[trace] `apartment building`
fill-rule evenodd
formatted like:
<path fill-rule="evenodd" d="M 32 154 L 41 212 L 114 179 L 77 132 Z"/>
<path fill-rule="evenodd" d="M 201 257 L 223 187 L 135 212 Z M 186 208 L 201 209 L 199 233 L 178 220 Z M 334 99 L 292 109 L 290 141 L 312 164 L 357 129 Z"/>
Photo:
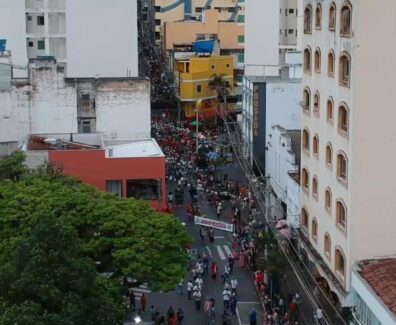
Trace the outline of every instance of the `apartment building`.
<path fill-rule="evenodd" d="M 357 261 L 396 255 L 395 219 L 393 215 L 396 208 L 394 194 L 396 155 L 395 113 L 393 99 L 396 86 L 394 75 L 396 70 L 395 45 L 388 40 L 396 33 L 395 17 L 396 3 L 392 0 L 375 1 L 369 0 L 338 0 L 330 1 L 304 0 L 302 124 L 301 185 L 301 239 L 303 260 L 316 278 L 318 283 L 336 305 L 345 306 L 353 304 L 351 297 L 351 269 Z"/>
<path fill-rule="evenodd" d="M 213 9 L 218 11 L 220 21 L 233 21 L 242 24 L 245 22 L 244 8 L 245 0 L 152 0 L 156 2 L 154 7 L 155 11 L 155 36 L 157 44 L 161 44 L 163 35 L 163 23 L 182 21 L 185 20 L 203 20 L 203 12 L 208 9 Z"/>
<path fill-rule="evenodd" d="M 285 63 L 285 53 L 292 51 L 301 51 L 302 36 L 301 29 L 301 14 L 302 0 L 271 0 L 267 1 L 257 0 L 249 0 L 245 5 L 245 13 L 246 17 L 245 28 L 245 56 L 244 60 L 245 66 L 245 75 L 259 75 L 264 76 L 279 75 L 279 65 Z"/>
<path fill-rule="evenodd" d="M 137 1 L 120 0 L 114 1 L 100 0 L 0 0 L 0 39 L 7 39 L 7 50 L 12 51 L 13 65 L 26 67 L 29 60 L 39 57 L 48 56 L 54 57 L 58 63 L 66 67 L 68 77 L 129 77 L 138 75 L 137 16 Z M 20 76 L 26 76 L 27 70 L 18 70 Z"/>

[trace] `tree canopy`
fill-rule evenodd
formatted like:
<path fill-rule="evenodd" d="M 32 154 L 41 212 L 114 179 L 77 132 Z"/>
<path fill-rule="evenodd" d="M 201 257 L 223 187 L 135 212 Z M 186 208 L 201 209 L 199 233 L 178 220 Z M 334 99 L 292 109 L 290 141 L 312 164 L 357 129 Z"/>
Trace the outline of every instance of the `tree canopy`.
<path fill-rule="evenodd" d="M 184 226 L 172 216 L 158 213 L 149 207 L 147 203 L 132 199 L 121 199 L 85 185 L 74 179 L 43 169 L 33 172 L 22 171 L 17 177 L 7 175 L 6 180 L 0 181 L 0 324 L 121 324 L 126 310 L 122 303 L 122 288 L 118 277 L 127 276 L 146 283 L 154 290 L 168 291 L 173 289 L 185 272 L 186 254 L 182 246 L 191 241 Z M 103 272 L 112 272 L 113 278 L 103 277 Z M 11 170 L 19 172 L 13 161 Z"/>

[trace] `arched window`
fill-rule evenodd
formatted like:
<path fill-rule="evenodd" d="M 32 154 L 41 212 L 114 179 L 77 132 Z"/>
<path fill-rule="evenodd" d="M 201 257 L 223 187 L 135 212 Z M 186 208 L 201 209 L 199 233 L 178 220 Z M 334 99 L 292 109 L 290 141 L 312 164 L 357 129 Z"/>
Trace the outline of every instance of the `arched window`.
<path fill-rule="evenodd" d="M 308 225 L 309 219 L 308 213 L 305 207 L 303 207 L 301 211 L 301 223 L 302 227 L 308 229 Z"/>
<path fill-rule="evenodd" d="M 310 134 L 308 130 L 309 129 L 304 129 L 302 133 L 302 143 L 303 149 L 309 153 L 310 147 Z"/>
<path fill-rule="evenodd" d="M 307 47 L 304 51 L 304 72 L 310 74 L 311 72 L 311 48 Z"/>
<path fill-rule="evenodd" d="M 313 138 L 313 153 L 316 158 L 319 158 L 319 138 L 317 134 L 315 134 Z"/>
<path fill-rule="evenodd" d="M 344 102 L 339 106 L 338 111 L 338 130 L 345 134 L 348 134 L 349 126 L 349 110 Z"/>
<path fill-rule="evenodd" d="M 332 194 L 330 188 L 327 188 L 325 191 L 325 208 L 327 212 L 331 213 L 332 198 Z"/>
<path fill-rule="evenodd" d="M 326 257 L 330 260 L 331 258 L 331 238 L 329 234 L 329 233 L 326 232 L 324 236 L 324 253 Z"/>
<path fill-rule="evenodd" d="M 345 86 L 349 86 L 350 84 L 351 70 L 351 61 L 350 56 L 347 52 L 343 52 L 340 57 L 339 62 L 339 81 L 340 85 Z"/>
<path fill-rule="evenodd" d="M 346 2 L 342 5 L 341 9 L 340 26 L 340 32 L 341 36 L 345 37 L 349 37 L 351 36 L 352 24 L 352 7 L 350 3 Z"/>
<path fill-rule="evenodd" d="M 311 235 L 314 240 L 317 241 L 318 225 L 316 218 L 315 217 L 312 219 L 311 228 Z"/>
<path fill-rule="evenodd" d="M 345 275 L 345 259 L 344 254 L 341 249 L 337 247 L 335 250 L 335 269 L 344 279 Z"/>
<path fill-rule="evenodd" d="M 328 76 L 330 77 L 334 77 L 335 63 L 335 56 L 333 50 L 330 50 L 328 54 Z"/>
<path fill-rule="evenodd" d="M 345 205 L 341 200 L 337 200 L 336 203 L 336 222 L 338 226 L 345 230 L 346 228 L 346 222 L 347 214 Z"/>
<path fill-rule="evenodd" d="M 333 119 L 334 103 L 332 97 L 328 98 L 326 106 L 326 118 L 328 122 L 332 124 L 333 123 Z"/>
<path fill-rule="evenodd" d="M 333 166 L 332 165 L 332 158 L 333 154 L 332 151 L 332 147 L 330 143 L 329 142 L 326 146 L 326 152 L 325 157 L 326 165 L 329 167 Z"/>
<path fill-rule="evenodd" d="M 322 23 L 322 9 L 320 4 L 317 4 L 315 12 L 315 29 L 321 29 Z"/>
<path fill-rule="evenodd" d="M 311 102 L 310 97 L 311 99 L 311 93 L 309 88 L 307 86 L 303 91 L 303 104 L 302 102 L 303 110 L 304 112 L 309 113 L 310 111 L 310 106 Z"/>
<path fill-rule="evenodd" d="M 308 192 L 309 190 L 309 173 L 306 168 L 303 168 L 302 171 L 302 178 L 301 176 L 302 181 L 302 185 L 304 190 Z"/>
<path fill-rule="evenodd" d="M 344 152 L 339 152 L 337 156 L 337 175 L 338 179 L 345 183 L 347 180 L 348 165 L 347 158 Z"/>
<path fill-rule="evenodd" d="M 321 69 L 321 52 L 319 48 L 317 48 L 315 52 L 314 61 L 314 68 L 316 73 L 320 73 Z"/>
<path fill-rule="evenodd" d="M 307 34 L 311 34 L 312 32 L 312 9 L 311 5 L 307 5 L 305 8 L 304 13 L 304 33 Z"/>
<path fill-rule="evenodd" d="M 314 198 L 318 199 L 318 180 L 316 175 L 315 175 L 312 180 L 312 194 L 314 197 Z"/>
<path fill-rule="evenodd" d="M 318 91 L 316 91 L 314 95 L 313 102 L 313 111 L 316 116 L 319 116 L 320 110 L 320 95 Z"/>
<path fill-rule="evenodd" d="M 328 26 L 331 31 L 335 30 L 336 22 L 336 6 L 333 1 L 333 3 L 331 3 L 329 10 L 329 26 Z"/>

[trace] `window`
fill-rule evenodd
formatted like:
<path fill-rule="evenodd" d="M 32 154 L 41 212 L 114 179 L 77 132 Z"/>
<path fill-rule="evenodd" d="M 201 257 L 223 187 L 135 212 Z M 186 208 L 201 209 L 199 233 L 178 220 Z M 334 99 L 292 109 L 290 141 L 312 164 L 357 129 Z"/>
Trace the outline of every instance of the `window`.
<path fill-rule="evenodd" d="M 320 4 L 317 4 L 315 12 L 315 29 L 320 30 L 322 25 L 322 9 Z"/>
<path fill-rule="evenodd" d="M 27 16 L 27 20 L 29 21 L 32 21 L 32 16 Z"/>
<path fill-rule="evenodd" d="M 237 18 L 237 22 L 240 23 L 244 23 L 245 21 L 245 15 L 238 15 Z"/>
<path fill-rule="evenodd" d="M 318 91 L 316 91 L 314 95 L 313 102 L 313 111 L 316 116 L 319 116 L 320 110 L 320 96 Z"/>
<path fill-rule="evenodd" d="M 331 97 L 327 100 L 326 109 L 326 118 L 328 122 L 332 124 L 333 122 L 333 117 L 334 103 L 332 98 Z"/>
<path fill-rule="evenodd" d="M 294 9 L 289 9 L 289 14 L 294 14 Z"/>
<path fill-rule="evenodd" d="M 106 191 L 116 196 L 121 197 L 122 197 L 122 180 L 106 180 Z"/>
<path fill-rule="evenodd" d="M 341 200 L 337 200 L 336 205 L 336 222 L 338 226 L 345 230 L 346 226 L 346 209 L 344 204 Z"/>
<path fill-rule="evenodd" d="M 331 3 L 329 10 L 329 25 L 328 23 L 329 30 L 333 31 L 335 30 L 336 22 L 336 7 L 334 3 L 335 2 Z"/>
<path fill-rule="evenodd" d="M 313 153 L 314 155 L 318 160 L 319 156 L 319 138 L 317 134 L 315 134 L 313 138 Z"/>
<path fill-rule="evenodd" d="M 244 63 L 244 54 L 238 54 L 238 63 Z"/>
<path fill-rule="evenodd" d="M 325 233 L 324 238 L 324 253 L 326 257 L 330 260 L 331 258 L 331 238 L 329 234 L 330 233 Z"/>
<path fill-rule="evenodd" d="M 318 225 L 316 218 L 315 217 L 312 219 L 311 228 L 311 235 L 314 240 L 317 241 Z"/>
<path fill-rule="evenodd" d="M 310 98 L 311 94 L 309 88 L 305 88 L 303 92 L 303 103 L 302 101 L 303 110 L 304 112 L 309 113 L 310 111 Z"/>
<path fill-rule="evenodd" d="M 312 180 L 312 194 L 314 197 L 314 198 L 318 199 L 318 181 L 317 176 L 314 176 Z"/>
<path fill-rule="evenodd" d="M 347 180 L 347 167 L 348 165 L 346 155 L 342 152 L 340 152 L 337 156 L 337 175 L 338 179 L 344 181 L 342 182 L 346 182 Z"/>
<path fill-rule="evenodd" d="M 334 77 L 335 63 L 335 56 L 333 50 L 329 50 L 331 51 L 328 54 L 328 71 L 328 76 L 330 77 Z"/>
<path fill-rule="evenodd" d="M 301 223 L 302 227 L 308 229 L 308 225 L 309 219 L 308 213 L 305 207 L 303 207 L 301 211 Z"/>
<path fill-rule="evenodd" d="M 40 40 L 38 41 L 37 42 L 37 49 L 40 50 L 45 50 L 45 42 L 44 40 Z"/>
<path fill-rule="evenodd" d="M 348 2 L 344 3 L 341 9 L 340 26 L 340 32 L 341 36 L 346 37 L 350 37 L 351 35 L 352 14 L 352 8 L 351 3 Z"/>
<path fill-rule="evenodd" d="M 309 153 L 310 147 L 309 135 L 309 131 L 306 129 L 304 129 L 302 133 L 302 145 L 304 150 Z"/>
<path fill-rule="evenodd" d="M 336 248 L 335 251 L 335 269 L 342 277 L 343 279 L 345 276 L 345 260 L 344 255 L 341 249 L 340 248 Z"/>
<path fill-rule="evenodd" d="M 156 12 L 160 12 L 161 10 L 161 6 L 154 6 L 155 13 Z"/>
<path fill-rule="evenodd" d="M 349 111 L 345 104 L 341 104 L 338 109 L 338 130 L 345 134 L 348 134 L 348 132 L 349 126 L 348 128 L 349 120 Z"/>
<path fill-rule="evenodd" d="M 303 168 L 302 171 L 302 175 L 301 180 L 302 178 L 302 184 L 303 188 L 307 193 L 309 190 L 309 173 L 306 168 Z"/>
<path fill-rule="evenodd" d="M 331 214 L 332 197 L 332 194 L 330 188 L 327 188 L 325 191 L 325 208 L 328 213 Z"/>
<path fill-rule="evenodd" d="M 94 132 L 93 128 L 95 121 L 94 119 L 86 118 L 82 118 L 78 120 L 78 132 L 81 133 L 90 133 Z"/>
<path fill-rule="evenodd" d="M 288 32 L 289 34 L 293 34 L 294 32 L 294 30 L 293 29 L 289 29 Z"/>
<path fill-rule="evenodd" d="M 311 34 L 312 32 L 312 7 L 309 5 L 308 4 L 305 8 L 304 13 L 304 33 L 307 34 Z"/>
<path fill-rule="evenodd" d="M 215 65 L 213 64 L 211 64 L 211 70 L 214 70 L 215 69 Z"/>
<path fill-rule="evenodd" d="M 196 7 L 195 10 L 196 13 L 201 13 L 203 9 L 202 7 Z"/>
<path fill-rule="evenodd" d="M 282 29 L 278 30 L 280 31 L 280 35 L 282 35 Z"/>
<path fill-rule="evenodd" d="M 157 26 L 161 26 L 161 19 L 155 19 L 155 25 Z"/>
<path fill-rule="evenodd" d="M 332 147 L 330 143 L 329 142 L 326 146 L 326 150 L 325 157 L 326 165 L 329 167 L 333 166 L 332 165 Z"/>
<path fill-rule="evenodd" d="M 202 85 L 196 85 L 196 91 L 197 93 L 201 93 L 202 91 Z"/>
<path fill-rule="evenodd" d="M 345 86 L 349 86 L 350 82 L 350 77 L 351 61 L 350 57 L 348 53 L 344 52 L 341 56 L 339 62 L 339 81 L 340 85 Z"/>
<path fill-rule="evenodd" d="M 37 16 L 37 25 L 40 26 L 44 26 L 44 16 Z"/>
<path fill-rule="evenodd" d="M 80 101 L 80 106 L 84 108 L 89 108 L 91 107 L 91 103 L 90 96 L 89 94 L 82 94 Z"/>
<path fill-rule="evenodd" d="M 238 43 L 244 43 L 245 42 L 245 38 L 244 35 L 238 35 Z"/>
<path fill-rule="evenodd" d="M 304 51 L 304 72 L 310 74 L 311 72 L 311 50 L 308 46 Z"/>
<path fill-rule="evenodd" d="M 287 29 L 284 30 L 285 37 L 287 37 Z"/>
<path fill-rule="evenodd" d="M 157 200 L 160 196 L 160 192 L 159 181 L 150 179 L 144 179 L 140 180 L 127 180 L 127 196 L 128 198 L 132 197 L 137 199 L 150 200 Z"/>
<path fill-rule="evenodd" d="M 29 47 L 33 47 L 34 46 L 34 42 L 33 41 L 29 41 L 28 44 Z"/>
<path fill-rule="evenodd" d="M 285 12 L 285 16 L 288 16 L 288 11 L 286 7 Z"/>
<path fill-rule="evenodd" d="M 155 40 L 160 40 L 160 32 L 155 32 Z"/>
<path fill-rule="evenodd" d="M 319 48 L 317 48 L 315 52 L 314 59 L 314 68 L 316 73 L 320 73 L 321 69 L 321 52 Z"/>

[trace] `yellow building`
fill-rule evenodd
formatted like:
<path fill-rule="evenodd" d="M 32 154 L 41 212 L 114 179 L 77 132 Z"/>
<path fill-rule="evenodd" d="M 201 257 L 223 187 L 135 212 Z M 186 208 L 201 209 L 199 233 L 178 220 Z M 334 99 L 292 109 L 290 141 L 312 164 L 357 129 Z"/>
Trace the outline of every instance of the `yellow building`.
<path fill-rule="evenodd" d="M 191 120 L 196 118 L 196 107 L 199 106 L 198 110 L 199 120 L 208 119 L 216 116 L 218 102 L 217 95 L 217 90 L 209 85 L 214 76 L 222 76 L 222 80 L 227 81 L 229 86 L 228 90 L 232 93 L 233 87 L 233 77 L 234 61 L 232 56 L 212 56 L 204 57 L 193 56 L 185 58 L 180 58 L 175 60 L 174 68 L 176 89 L 178 98 L 187 120 Z"/>

